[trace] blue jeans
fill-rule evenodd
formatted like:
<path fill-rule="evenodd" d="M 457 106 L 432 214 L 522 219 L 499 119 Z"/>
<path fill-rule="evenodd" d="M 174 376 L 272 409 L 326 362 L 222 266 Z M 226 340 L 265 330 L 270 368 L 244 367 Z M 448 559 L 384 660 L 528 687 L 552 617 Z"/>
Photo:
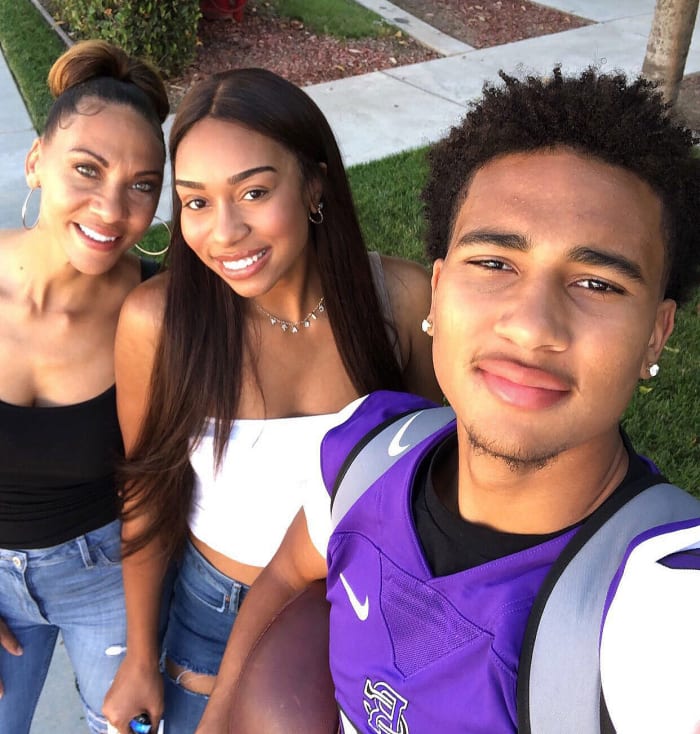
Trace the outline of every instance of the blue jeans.
<path fill-rule="evenodd" d="M 5 686 L 5 694 L 0 700 L 0 733 L 27 734 L 44 683 L 59 630 L 62 636 L 76 676 L 76 684 L 85 710 L 88 727 L 93 734 L 105 734 L 106 721 L 101 714 L 103 699 L 123 658 L 126 636 L 125 610 L 120 558 L 120 523 L 115 521 L 106 526 L 61 544 L 47 548 L 27 550 L 0 549 L 0 614 L 23 648 L 23 654 L 16 658 L 0 648 L 0 674 Z"/>
<path fill-rule="evenodd" d="M 163 646 L 163 656 L 192 672 L 216 676 L 234 622 L 249 587 L 231 579 L 217 570 L 188 542 L 179 568 L 172 595 L 168 623 Z M 208 696 L 190 691 L 165 671 L 165 709 L 164 718 L 166 734 L 193 734 L 200 720 L 208 700 Z"/>

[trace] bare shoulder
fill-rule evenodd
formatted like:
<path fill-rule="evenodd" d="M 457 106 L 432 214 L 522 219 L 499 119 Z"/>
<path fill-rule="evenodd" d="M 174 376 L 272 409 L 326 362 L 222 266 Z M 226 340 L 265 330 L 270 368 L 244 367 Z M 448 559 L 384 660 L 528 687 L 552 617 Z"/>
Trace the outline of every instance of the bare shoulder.
<path fill-rule="evenodd" d="M 148 280 L 141 283 L 128 294 L 122 307 L 119 321 L 118 338 L 130 335 L 143 339 L 154 341 L 160 331 L 164 313 L 166 300 L 166 291 L 169 274 L 165 272 L 154 276 Z"/>
<path fill-rule="evenodd" d="M 421 330 L 421 323 L 429 313 L 431 301 L 431 283 L 429 271 L 420 264 L 399 258 L 382 256 L 382 262 L 396 330 L 402 357 L 403 376 L 406 388 L 410 391 L 437 402 L 441 401 L 442 395 L 434 374 L 432 360 L 431 339 Z"/>
<path fill-rule="evenodd" d="M 416 314 L 420 313 L 423 319 L 429 307 L 431 291 L 430 286 L 430 275 L 427 269 L 419 263 L 400 258 L 382 255 L 382 261 L 386 284 L 393 311 L 397 320 L 401 321 L 401 314 L 405 314 L 409 318 L 413 319 Z"/>
<path fill-rule="evenodd" d="M 33 257 L 36 258 L 36 248 L 32 247 L 33 243 L 29 237 L 29 233 L 23 230 L 16 230 L 6 229 L 0 231 L 0 282 L 3 294 L 16 290 L 23 280 L 20 276 L 25 269 L 25 260 L 29 260 Z"/>

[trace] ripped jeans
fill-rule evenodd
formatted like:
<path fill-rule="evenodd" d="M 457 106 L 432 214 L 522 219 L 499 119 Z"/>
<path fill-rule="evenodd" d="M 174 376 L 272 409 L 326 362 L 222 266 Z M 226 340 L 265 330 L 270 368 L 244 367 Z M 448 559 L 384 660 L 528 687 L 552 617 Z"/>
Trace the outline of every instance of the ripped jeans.
<path fill-rule="evenodd" d="M 16 658 L 0 647 L 0 675 L 5 687 L 5 694 L 0 700 L 0 733 L 27 734 L 48 670 L 59 630 L 75 673 L 77 687 L 85 709 L 87 724 L 92 734 L 105 734 L 107 721 L 101 715 L 103 700 L 123 657 L 126 636 L 124 599 L 120 558 L 120 523 L 115 521 L 103 527 L 56 546 L 27 550 L 0 549 L 0 615 L 23 647 L 23 654 Z"/>
<path fill-rule="evenodd" d="M 168 622 L 163 645 L 163 656 L 186 669 L 188 673 L 216 675 L 234 622 L 249 587 L 228 577 L 217 570 L 188 542 L 179 566 L 171 600 Z M 182 681 L 173 678 L 165 670 L 165 734 L 193 734 L 201 718 L 209 696 L 187 690 Z"/>

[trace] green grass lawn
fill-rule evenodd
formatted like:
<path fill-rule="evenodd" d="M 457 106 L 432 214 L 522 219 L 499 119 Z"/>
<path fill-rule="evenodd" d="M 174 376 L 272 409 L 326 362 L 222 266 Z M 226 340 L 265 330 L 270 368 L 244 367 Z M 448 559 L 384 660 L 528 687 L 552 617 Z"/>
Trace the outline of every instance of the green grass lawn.
<path fill-rule="evenodd" d="M 640 385 L 624 418 L 624 424 L 638 450 L 655 459 L 670 480 L 700 495 L 700 288 L 692 301 L 679 311 L 676 328 L 660 361 L 661 369 L 659 376 Z M 421 209 L 418 196 L 425 176 L 424 151 L 418 150 L 349 169 L 349 175 L 365 237 L 370 248 L 423 262 L 421 238 Z M 37 128 L 41 130 L 50 101 L 45 82 L 50 65 L 63 50 L 61 42 L 47 26 L 28 0 L 0 0 L 0 44 L 23 93 Z M 333 20 L 354 14 L 353 7 L 361 10 L 357 18 L 368 14 L 348 0 L 314 0 Z M 149 233 L 144 243 L 148 249 L 161 250 L 167 238 L 164 228 L 158 225 Z M 298 0 L 273 0 L 282 12 L 294 15 L 293 4 Z M 308 23 L 304 13 L 312 13 L 312 0 L 299 1 L 301 17 Z M 351 34 L 349 29 L 337 33 Z M 316 18 L 323 18 L 320 9 Z"/>
<path fill-rule="evenodd" d="M 279 16 L 301 20 L 310 32 L 352 39 L 382 36 L 397 32 L 396 28 L 385 22 L 380 16 L 350 0 L 268 0 Z"/>
<path fill-rule="evenodd" d="M 679 310 L 674 331 L 669 340 L 659 361 L 661 371 L 657 377 L 640 385 L 627 412 L 624 424 L 639 451 L 653 458 L 671 481 L 691 490 L 700 498 L 700 288 L 691 302 Z"/>
<path fill-rule="evenodd" d="M 47 113 L 52 101 L 46 83 L 48 71 L 53 62 L 65 49 L 63 43 L 28 0 L 0 0 L 0 45 L 10 68 L 25 99 L 27 107 L 34 126 L 39 131 L 43 130 Z"/>

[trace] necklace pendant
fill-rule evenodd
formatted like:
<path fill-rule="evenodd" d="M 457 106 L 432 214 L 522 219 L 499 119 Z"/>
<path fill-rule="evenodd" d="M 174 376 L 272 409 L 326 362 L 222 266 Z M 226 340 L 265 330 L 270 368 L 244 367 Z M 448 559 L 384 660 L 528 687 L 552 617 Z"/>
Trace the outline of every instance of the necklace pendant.
<path fill-rule="evenodd" d="M 294 334 L 298 333 L 302 325 L 305 328 L 309 328 L 312 320 L 318 320 L 318 314 L 325 311 L 323 296 L 317 304 L 302 320 L 294 322 L 285 320 L 267 311 L 258 304 L 254 302 L 255 307 L 267 318 L 272 326 L 278 325 L 283 332 L 289 332 Z"/>

